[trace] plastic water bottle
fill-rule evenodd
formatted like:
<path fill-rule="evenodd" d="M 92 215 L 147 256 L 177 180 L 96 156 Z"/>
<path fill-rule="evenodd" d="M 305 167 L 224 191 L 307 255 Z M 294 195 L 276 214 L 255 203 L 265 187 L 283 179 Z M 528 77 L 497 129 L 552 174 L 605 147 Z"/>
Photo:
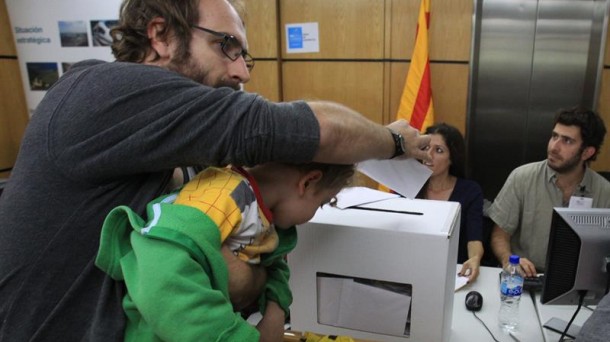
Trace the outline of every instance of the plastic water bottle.
<path fill-rule="evenodd" d="M 524 280 L 522 271 L 519 263 L 520 259 L 518 255 L 511 255 L 509 259 L 509 265 L 501 272 L 500 291 L 501 304 L 498 317 L 500 326 L 505 330 L 509 331 L 513 331 L 517 330 L 519 319 L 519 304 L 522 292 Z"/>

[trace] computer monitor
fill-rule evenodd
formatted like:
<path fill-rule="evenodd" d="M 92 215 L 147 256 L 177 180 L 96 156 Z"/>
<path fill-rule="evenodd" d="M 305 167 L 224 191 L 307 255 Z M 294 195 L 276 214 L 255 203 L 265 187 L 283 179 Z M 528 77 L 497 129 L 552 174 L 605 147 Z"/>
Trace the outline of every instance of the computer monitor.
<path fill-rule="evenodd" d="M 565 208 L 554 208 L 549 239 L 543 288 L 541 296 L 541 304 L 579 305 L 580 293 L 586 290 L 583 305 L 596 305 L 606 293 L 610 274 L 607 270 L 607 265 L 610 261 L 610 208 L 593 208 L 587 209 Z"/>

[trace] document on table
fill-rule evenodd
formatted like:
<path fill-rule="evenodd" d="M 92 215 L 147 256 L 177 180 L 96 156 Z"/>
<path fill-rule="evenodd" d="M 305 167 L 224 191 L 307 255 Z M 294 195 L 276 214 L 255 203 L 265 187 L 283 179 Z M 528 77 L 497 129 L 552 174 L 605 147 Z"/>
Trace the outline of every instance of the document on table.
<path fill-rule="evenodd" d="M 461 276 L 456 274 L 455 285 L 455 290 L 453 291 L 457 291 L 468 284 L 468 277 L 464 276 Z"/>

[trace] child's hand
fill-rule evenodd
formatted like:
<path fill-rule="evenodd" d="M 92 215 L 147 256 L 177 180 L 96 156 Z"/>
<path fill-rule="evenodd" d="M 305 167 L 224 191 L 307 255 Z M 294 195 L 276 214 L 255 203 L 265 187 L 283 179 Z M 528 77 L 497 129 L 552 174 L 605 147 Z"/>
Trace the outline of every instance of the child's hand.
<path fill-rule="evenodd" d="M 265 312 L 260 322 L 258 323 L 257 328 L 260 333 L 260 342 L 282 342 L 284 333 L 285 314 L 279 305 L 272 301 L 267 302 L 267 303 Z"/>

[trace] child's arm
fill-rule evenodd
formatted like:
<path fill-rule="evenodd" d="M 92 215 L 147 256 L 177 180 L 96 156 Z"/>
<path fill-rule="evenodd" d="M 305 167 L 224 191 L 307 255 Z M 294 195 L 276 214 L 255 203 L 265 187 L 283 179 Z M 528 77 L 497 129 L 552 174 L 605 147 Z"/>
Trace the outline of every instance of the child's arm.
<path fill-rule="evenodd" d="M 279 342 L 283 341 L 285 318 L 284 310 L 276 303 L 272 301 L 269 301 L 262 319 L 258 324 L 257 327 L 260 333 L 260 342 Z"/>
<path fill-rule="evenodd" d="M 241 310 L 254 303 L 264 290 L 267 279 L 267 275 L 266 268 L 260 265 L 255 265 L 249 264 L 241 260 L 236 256 L 232 252 L 228 246 L 222 245 L 222 253 L 227 265 L 229 272 L 229 294 L 235 310 Z"/>
<path fill-rule="evenodd" d="M 266 304 L 272 301 L 276 303 L 288 314 L 289 312 L 289 307 L 292 302 L 292 294 L 288 284 L 290 272 L 286 259 L 286 254 L 296 247 L 297 239 L 296 228 L 292 227 L 288 229 L 278 229 L 279 246 L 273 253 L 263 255 L 261 260 L 267 271 L 267 281 L 264 291 L 259 299 L 259 307 L 261 312 L 265 312 L 266 308 Z"/>
<path fill-rule="evenodd" d="M 124 269 L 125 281 L 130 296 L 134 305 L 126 313 L 133 322 L 133 317 L 141 319 L 135 325 L 144 325 L 153 331 L 156 336 L 165 341 L 256 341 L 259 337 L 258 331 L 243 319 L 240 314 L 234 312 L 225 285 L 223 290 L 222 283 L 226 284 L 228 275 L 221 252 L 207 253 L 207 262 L 215 271 L 208 274 L 204 269 L 192 256 L 188 251 L 179 247 L 174 243 L 143 236 L 137 233 L 132 233 L 131 238 L 133 253 L 121 260 L 122 264 L 129 265 L 128 269 Z"/>

